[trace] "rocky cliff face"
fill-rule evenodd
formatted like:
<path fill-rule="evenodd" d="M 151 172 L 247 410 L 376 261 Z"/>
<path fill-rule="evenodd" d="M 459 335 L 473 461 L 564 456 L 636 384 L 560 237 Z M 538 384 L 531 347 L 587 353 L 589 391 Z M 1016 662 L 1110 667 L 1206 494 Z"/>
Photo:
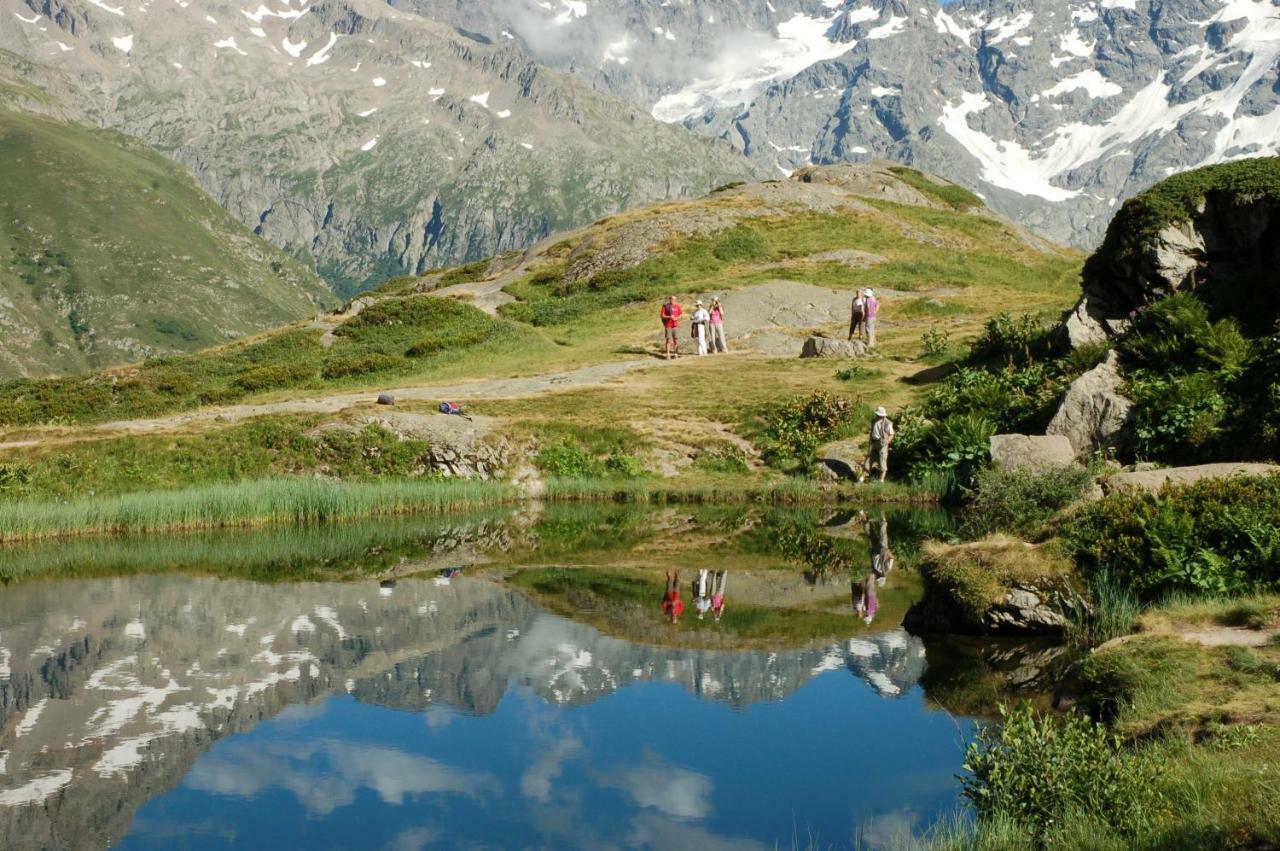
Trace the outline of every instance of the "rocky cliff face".
<path fill-rule="evenodd" d="M 696 695 L 740 706 L 784 697 L 820 673 L 845 667 L 885 697 L 897 696 L 915 685 L 924 668 L 923 644 L 898 629 L 826 648 L 779 652 L 679 651 L 643 646 L 600 635 L 593 628 L 545 615 L 524 597 L 482 580 L 401 580 L 391 589 L 368 584 L 265 585 L 167 575 L 90 581 L 34 583 L 6 589 L 0 608 L 0 844 L 11 849 L 105 847 L 125 835 L 138 805 L 176 785 L 211 743 L 273 717 L 287 706 L 345 693 L 383 705 L 416 708 L 443 705 L 473 713 L 491 712 L 512 682 L 522 683 L 554 705 L 585 704 L 633 683 L 655 680 L 681 683 Z"/>
<path fill-rule="evenodd" d="M 1095 246 L 1116 204 L 1174 172 L 1217 161 L 1280 151 L 1280 106 L 1277 102 L 1280 6 L 1269 0 L 962 0 L 941 7 L 935 0 L 796 0 L 659 3 L 629 0 L 402 0 L 405 7 L 500 39 L 509 34 L 540 62 L 581 75 L 598 89 L 624 95 L 662 119 L 729 142 L 756 162 L 786 173 L 803 165 L 884 157 L 917 165 L 979 190 L 995 208 L 1057 240 Z"/>
<path fill-rule="evenodd" d="M 185 165 L 208 192 L 242 222 L 299 258 L 309 260 L 342 294 L 395 274 L 497 254 L 630 205 L 686 194 L 700 195 L 719 183 L 756 170 L 727 147 L 658 122 L 641 109 L 537 64 L 511 40 L 473 36 L 374 0 L 312 3 L 291 0 L 249 8 L 232 0 L 159 5 L 70 0 L 0 0 L 0 49 L 33 62 L 30 66 L 0 52 L 0 62 L 41 95 L 25 98 L 28 108 L 51 109 L 49 94 L 93 122 L 132 134 Z"/>

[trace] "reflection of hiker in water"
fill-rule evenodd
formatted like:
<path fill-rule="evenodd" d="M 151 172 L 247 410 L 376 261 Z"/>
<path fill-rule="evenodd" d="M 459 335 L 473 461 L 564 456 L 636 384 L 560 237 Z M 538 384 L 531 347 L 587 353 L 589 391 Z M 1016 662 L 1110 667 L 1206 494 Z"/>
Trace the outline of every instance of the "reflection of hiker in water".
<path fill-rule="evenodd" d="M 683 611 L 684 605 L 680 597 L 678 571 L 674 572 L 668 571 L 666 575 L 666 590 L 662 604 L 662 612 L 673 624 L 677 623 L 679 618 Z"/>
<path fill-rule="evenodd" d="M 712 574 L 710 592 L 711 609 L 715 621 L 719 622 L 724 612 L 725 602 L 724 596 L 727 579 L 727 570 L 717 570 Z"/>
<path fill-rule="evenodd" d="M 709 596 L 708 569 L 700 569 L 693 583 L 694 604 L 698 619 L 702 620 L 705 614 L 711 607 Z"/>
<path fill-rule="evenodd" d="M 875 573 L 871 573 L 865 579 L 860 581 L 856 579 L 851 580 L 851 592 L 853 607 L 858 616 L 868 625 L 872 623 L 879 607 L 877 592 L 877 577 Z"/>
<path fill-rule="evenodd" d="M 895 565 L 895 557 L 890 547 L 889 541 L 887 517 L 882 512 L 878 524 L 872 521 L 868 521 L 868 532 L 870 540 L 871 569 L 876 577 L 879 585 L 883 585 L 887 576 L 893 569 Z"/>
<path fill-rule="evenodd" d="M 380 596 L 389 597 L 393 595 L 397 583 L 395 579 L 385 579 L 379 581 L 379 590 Z"/>

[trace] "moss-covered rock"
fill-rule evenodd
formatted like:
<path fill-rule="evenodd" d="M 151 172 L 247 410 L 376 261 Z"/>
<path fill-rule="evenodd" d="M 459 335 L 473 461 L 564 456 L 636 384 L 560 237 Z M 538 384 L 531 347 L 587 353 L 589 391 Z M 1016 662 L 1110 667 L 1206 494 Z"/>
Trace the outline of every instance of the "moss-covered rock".
<path fill-rule="evenodd" d="M 905 624 L 915 632 L 954 632 L 1017 635 L 1062 633 L 1073 611 L 1088 609 L 1070 562 L 1048 548 L 999 536 L 964 545 L 946 545 L 934 542 L 924 545 L 921 568 L 925 589 L 924 597 L 908 614 Z"/>

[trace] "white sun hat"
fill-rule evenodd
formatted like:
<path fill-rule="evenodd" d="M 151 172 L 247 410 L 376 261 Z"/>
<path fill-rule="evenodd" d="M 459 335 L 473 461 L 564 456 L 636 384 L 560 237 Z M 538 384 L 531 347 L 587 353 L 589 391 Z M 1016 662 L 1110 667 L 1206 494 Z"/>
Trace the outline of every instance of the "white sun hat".
<path fill-rule="evenodd" d="M 881 406 L 875 409 L 875 415 L 879 417 L 887 417 L 887 411 L 885 407 Z"/>

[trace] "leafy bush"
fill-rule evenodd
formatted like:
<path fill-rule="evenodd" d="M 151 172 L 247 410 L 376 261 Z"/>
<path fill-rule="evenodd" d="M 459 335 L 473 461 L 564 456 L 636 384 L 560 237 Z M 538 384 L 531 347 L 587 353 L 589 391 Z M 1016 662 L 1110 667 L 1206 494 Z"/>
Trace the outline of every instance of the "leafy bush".
<path fill-rule="evenodd" d="M 574 478 L 598 475 L 601 466 L 577 442 L 567 440 L 543 448 L 536 454 L 535 463 L 542 472 L 550 476 L 561 478 Z"/>
<path fill-rule="evenodd" d="M 1172 592 L 1227 594 L 1280 589 L 1280 476 L 1203 480 L 1181 489 L 1167 488 L 1158 495 L 1122 492 L 1093 503 L 1064 521 L 1062 534 L 1078 563 L 1088 572 L 1097 573 L 1106 568 L 1119 583 L 1134 589 L 1143 599 L 1155 599 Z"/>
<path fill-rule="evenodd" d="M 975 358 L 1001 358 L 1010 366 L 1031 364 L 1036 357 L 1043 356 L 1049 349 L 1050 329 L 1040 318 L 1029 314 L 1015 316 L 1006 311 L 988 320 L 983 335 L 973 342 L 971 350 Z"/>
<path fill-rule="evenodd" d="M 764 430 L 759 441 L 762 457 L 769 465 L 790 470 L 806 467 L 813 462 L 816 451 L 822 444 L 836 438 L 841 432 L 853 426 L 860 412 L 857 406 L 849 400 L 824 391 L 817 391 L 806 397 L 796 397 L 782 405 L 771 407 L 766 414 Z"/>
<path fill-rule="evenodd" d="M 922 356 L 926 359 L 939 359 L 945 357 L 950 351 L 950 332 L 945 329 L 932 327 L 925 330 L 922 335 Z"/>
<path fill-rule="evenodd" d="M 234 382 L 236 386 L 248 392 L 256 392 L 264 390 L 289 387 L 315 377 L 316 371 L 312 364 L 304 362 L 302 363 L 283 363 L 254 367 L 247 370 Z"/>
<path fill-rule="evenodd" d="M 977 474 L 973 496 L 964 513 L 964 531 L 967 536 L 977 538 L 1001 531 L 1030 538 L 1061 509 L 1078 500 L 1092 481 L 1093 473 L 1084 467 L 1070 466 L 1044 471 L 984 469 Z"/>
<path fill-rule="evenodd" d="M 637 478 L 645 476 L 646 472 L 640 459 L 633 455 L 614 452 L 607 457 L 604 462 L 604 467 L 610 474 L 626 478 Z"/>
<path fill-rule="evenodd" d="M 1060 719 L 1051 715 L 1038 716 L 1026 702 L 1009 713 L 1001 706 L 1003 723 L 999 728 L 984 726 L 966 752 L 962 793 L 975 807 L 980 819 L 1011 818 L 1039 840 L 1069 817 L 1093 818 L 1123 833 L 1133 833 L 1143 827 L 1157 800 L 1155 765 L 1124 750 L 1118 737 L 1111 735 L 1104 726 L 1074 712 Z"/>
<path fill-rule="evenodd" d="M 409 363 L 403 358 L 376 353 L 367 353 L 348 356 L 339 355 L 331 357 L 325 362 L 322 374 L 324 378 L 331 379 L 361 375 L 400 368 L 405 366 Z"/>
<path fill-rule="evenodd" d="M 1133 449 L 1137 458 L 1167 461 L 1191 461 L 1211 455 L 1227 413 L 1228 401 L 1218 389 L 1214 376 L 1204 373 L 1197 373 L 1187 376 L 1153 376 L 1132 382 L 1130 388 L 1136 407 L 1133 424 Z"/>
<path fill-rule="evenodd" d="M 923 481 L 946 472 L 954 485 L 963 488 L 971 488 L 979 470 L 988 462 L 990 455 L 989 440 L 997 429 L 993 421 L 978 413 L 961 413 L 934 421 L 909 413 L 899 417 L 890 468 L 904 470 L 911 481 Z"/>

